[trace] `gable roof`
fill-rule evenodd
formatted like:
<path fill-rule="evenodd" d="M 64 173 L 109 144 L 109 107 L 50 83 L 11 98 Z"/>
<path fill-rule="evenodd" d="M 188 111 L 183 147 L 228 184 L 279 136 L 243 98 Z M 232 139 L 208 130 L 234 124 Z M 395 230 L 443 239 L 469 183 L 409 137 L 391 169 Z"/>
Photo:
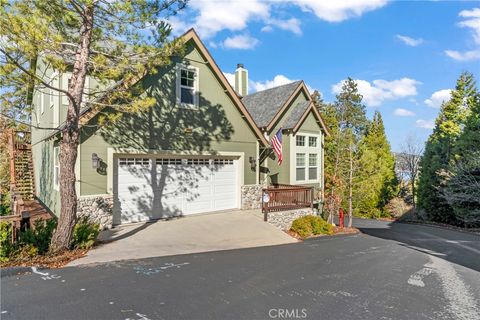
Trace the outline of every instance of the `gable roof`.
<path fill-rule="evenodd" d="M 226 78 L 201 40 L 193 28 L 191 28 L 180 37 L 185 44 L 191 40 L 193 41 L 213 71 L 214 75 L 218 78 L 223 87 L 225 92 L 229 95 L 235 105 L 249 126 L 256 136 L 258 140 L 266 146 L 270 144 L 268 142 L 257 126 L 249 112 L 242 102 L 237 94 Z M 95 116 L 99 112 L 101 108 L 92 108 L 87 102 L 87 106 L 80 111 L 80 123 L 85 124 Z M 125 88 L 135 84 L 148 74 L 144 73 L 135 78 L 131 83 L 126 83 L 121 81 L 113 86 L 106 92 L 121 87 Z M 54 131 L 49 137 L 55 135 L 59 131 Z"/>
<path fill-rule="evenodd" d="M 299 102 L 294 106 L 292 107 L 293 109 L 291 113 L 287 119 L 284 123 L 282 127 L 284 129 L 291 129 L 295 128 L 295 127 L 302 117 L 307 109 L 309 108 L 312 103 L 311 101 L 301 101 L 303 102 Z"/>
<path fill-rule="evenodd" d="M 242 101 L 245 106 L 253 118 L 259 128 L 267 127 L 277 114 L 287 102 L 294 93 L 302 81 L 296 81 L 291 83 L 261 91 L 243 97 Z"/>
<path fill-rule="evenodd" d="M 204 57 L 207 61 L 208 65 L 213 69 L 214 73 L 219 79 L 224 88 L 226 93 L 230 96 L 236 106 L 251 128 L 254 132 L 257 137 L 266 147 L 269 143 L 264 136 L 256 124 L 248 110 L 242 102 L 239 97 L 218 66 L 211 55 L 208 50 L 200 39 L 198 35 L 192 27 L 180 38 L 183 38 L 185 43 L 189 41 L 189 40 L 193 40 L 199 49 L 200 52 Z"/>

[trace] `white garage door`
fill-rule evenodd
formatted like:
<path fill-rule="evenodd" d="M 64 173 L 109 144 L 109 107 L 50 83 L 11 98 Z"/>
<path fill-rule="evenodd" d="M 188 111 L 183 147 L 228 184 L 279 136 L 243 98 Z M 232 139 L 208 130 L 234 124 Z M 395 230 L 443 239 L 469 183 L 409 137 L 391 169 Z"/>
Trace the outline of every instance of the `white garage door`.
<path fill-rule="evenodd" d="M 237 164 L 238 160 L 222 158 L 214 159 L 192 158 L 187 159 L 171 158 L 157 158 L 121 157 L 116 161 L 118 162 L 115 192 L 118 196 L 115 206 L 114 224 L 129 223 L 189 214 L 238 208 L 238 183 Z"/>

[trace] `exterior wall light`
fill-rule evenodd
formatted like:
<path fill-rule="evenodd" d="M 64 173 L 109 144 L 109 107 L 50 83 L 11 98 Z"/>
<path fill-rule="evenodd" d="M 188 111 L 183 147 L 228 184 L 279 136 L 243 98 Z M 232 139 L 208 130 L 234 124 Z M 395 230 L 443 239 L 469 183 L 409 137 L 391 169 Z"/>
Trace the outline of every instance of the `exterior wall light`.
<path fill-rule="evenodd" d="M 92 168 L 96 169 L 100 168 L 101 162 L 101 160 L 96 153 L 92 153 Z"/>

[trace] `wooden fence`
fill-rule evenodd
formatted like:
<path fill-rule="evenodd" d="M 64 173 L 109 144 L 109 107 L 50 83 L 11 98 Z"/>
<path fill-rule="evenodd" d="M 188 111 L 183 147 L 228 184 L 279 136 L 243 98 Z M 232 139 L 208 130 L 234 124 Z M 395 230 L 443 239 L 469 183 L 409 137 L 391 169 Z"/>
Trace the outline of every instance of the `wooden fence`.
<path fill-rule="evenodd" d="M 264 221 L 268 220 L 267 214 L 270 212 L 274 212 L 298 209 L 303 208 L 313 208 L 314 192 L 313 187 L 309 187 L 279 184 L 270 186 L 267 188 L 262 189 L 262 211 L 264 214 Z"/>

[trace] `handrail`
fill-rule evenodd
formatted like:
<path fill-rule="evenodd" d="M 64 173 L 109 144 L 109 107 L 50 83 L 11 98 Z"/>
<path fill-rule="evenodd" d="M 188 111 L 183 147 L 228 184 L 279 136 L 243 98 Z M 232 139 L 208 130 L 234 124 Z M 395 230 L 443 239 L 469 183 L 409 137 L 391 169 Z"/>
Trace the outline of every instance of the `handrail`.
<path fill-rule="evenodd" d="M 299 189 L 306 188 L 305 186 L 297 185 L 279 184 L 273 184 L 268 186 L 269 189 Z"/>
<path fill-rule="evenodd" d="M 273 212 L 290 210 L 302 208 L 313 208 L 314 188 L 312 187 L 283 185 L 280 187 L 276 187 L 270 187 L 262 189 L 262 211 L 264 214 L 264 221 L 267 221 L 269 212 Z"/>

